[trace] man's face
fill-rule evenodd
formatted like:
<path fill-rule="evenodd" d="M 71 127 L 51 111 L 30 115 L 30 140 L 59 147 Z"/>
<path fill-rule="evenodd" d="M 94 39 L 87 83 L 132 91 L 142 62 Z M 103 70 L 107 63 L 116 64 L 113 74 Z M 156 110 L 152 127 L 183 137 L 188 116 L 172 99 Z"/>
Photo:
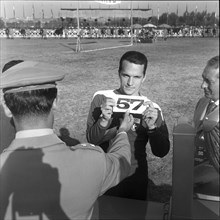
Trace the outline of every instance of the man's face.
<path fill-rule="evenodd" d="M 203 84 L 202 82 L 201 88 L 205 90 L 204 91 L 205 97 L 212 99 L 214 101 L 218 100 L 219 98 L 219 69 L 215 69 L 207 67 L 206 67 L 202 75 L 203 79 Z"/>
<path fill-rule="evenodd" d="M 144 65 L 141 65 L 128 62 L 130 61 L 124 60 L 122 63 L 122 68 L 120 74 L 119 72 L 120 84 L 120 91 L 123 93 L 121 94 L 130 95 L 138 96 L 141 86 L 145 79 L 143 71 L 144 71 Z"/>

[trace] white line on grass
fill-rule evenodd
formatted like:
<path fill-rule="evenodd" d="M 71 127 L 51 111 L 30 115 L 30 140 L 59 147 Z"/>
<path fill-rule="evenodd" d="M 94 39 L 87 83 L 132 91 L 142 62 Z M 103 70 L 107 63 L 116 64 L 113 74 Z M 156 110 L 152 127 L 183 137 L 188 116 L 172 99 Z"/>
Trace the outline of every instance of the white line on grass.
<path fill-rule="evenodd" d="M 127 45 L 124 45 L 112 47 L 101 48 L 97 49 L 88 50 L 80 51 L 81 52 L 89 52 L 103 50 L 109 49 L 113 49 L 123 47 L 128 47 L 133 45 L 131 44 Z"/>

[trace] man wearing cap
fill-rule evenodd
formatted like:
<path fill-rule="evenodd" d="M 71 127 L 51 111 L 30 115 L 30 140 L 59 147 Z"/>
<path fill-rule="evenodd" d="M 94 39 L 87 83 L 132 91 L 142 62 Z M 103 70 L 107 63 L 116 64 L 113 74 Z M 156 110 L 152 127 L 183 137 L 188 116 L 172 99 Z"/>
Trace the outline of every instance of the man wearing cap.
<path fill-rule="evenodd" d="M 219 56 L 215 56 L 210 59 L 207 63 L 202 74 L 203 81 L 201 87 L 204 91 L 204 97 L 199 100 L 196 107 L 194 115 L 194 123 L 197 134 L 195 140 L 196 149 L 195 162 L 194 182 L 198 184 L 203 183 L 214 181 L 217 185 L 217 190 L 219 193 Z"/>
<path fill-rule="evenodd" d="M 133 117 L 126 112 L 117 134 L 113 141 L 108 153 L 104 153 L 102 149 L 89 144 L 80 144 L 69 148 L 53 133 L 54 110 L 56 106 L 57 91 L 56 82 L 64 78 L 63 70 L 48 64 L 30 61 L 25 61 L 11 67 L 2 74 L 0 78 L 0 88 L 3 89 L 4 101 L 3 105 L 6 115 L 13 117 L 16 130 L 16 134 L 15 138 L 7 149 L 1 154 L 0 181 L 1 207 L 0 220 L 19 219 L 55 219 L 59 220 L 70 219 L 91 219 L 95 200 L 109 188 L 117 184 L 128 175 L 130 167 L 130 158 L 131 156 L 130 147 L 126 133 L 133 124 Z"/>

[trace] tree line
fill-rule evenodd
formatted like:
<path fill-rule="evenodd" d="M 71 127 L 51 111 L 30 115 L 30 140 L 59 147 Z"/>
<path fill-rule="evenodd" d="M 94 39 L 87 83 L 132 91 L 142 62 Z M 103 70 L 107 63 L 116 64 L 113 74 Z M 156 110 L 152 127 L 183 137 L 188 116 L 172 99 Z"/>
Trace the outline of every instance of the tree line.
<path fill-rule="evenodd" d="M 169 13 L 164 13 L 160 15 L 158 20 L 158 16 L 153 16 L 146 18 L 133 17 L 133 24 L 138 24 L 143 25 L 149 23 L 156 25 L 156 26 L 162 24 L 167 24 L 173 27 L 187 26 L 206 27 L 219 27 L 219 19 L 214 12 L 208 13 L 205 11 L 201 12 L 197 12 L 197 13 L 193 11 L 189 13 L 189 12 L 185 11 L 180 17 L 177 13 Z M 66 28 L 73 27 L 77 28 L 77 19 L 69 17 L 61 17 L 59 18 L 55 18 L 45 22 L 45 21 L 39 19 L 37 20 L 30 20 L 26 21 L 22 20 L 10 21 L 5 21 L 0 17 L 0 28 L 32 28 L 56 28 L 61 27 Z M 100 27 L 104 26 L 119 27 L 119 26 L 124 27 L 130 27 L 131 23 L 130 18 L 122 18 L 113 17 L 109 18 L 102 19 L 96 18 L 97 19 L 86 18 L 80 18 L 80 27 Z"/>

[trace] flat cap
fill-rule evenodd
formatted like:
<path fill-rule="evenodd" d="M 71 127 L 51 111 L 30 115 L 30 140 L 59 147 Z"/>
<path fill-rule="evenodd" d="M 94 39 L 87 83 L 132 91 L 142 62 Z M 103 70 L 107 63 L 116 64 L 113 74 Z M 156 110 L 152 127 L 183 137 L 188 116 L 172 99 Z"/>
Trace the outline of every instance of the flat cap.
<path fill-rule="evenodd" d="M 56 87 L 56 81 L 59 81 L 63 79 L 65 75 L 64 72 L 61 67 L 58 67 L 54 65 L 42 62 L 30 61 L 24 61 L 20 63 L 19 63 L 8 69 L 3 73 L 1 73 L 0 78 L 0 89 L 3 89 L 3 92 L 15 92 L 33 90 L 39 89 Z"/>

